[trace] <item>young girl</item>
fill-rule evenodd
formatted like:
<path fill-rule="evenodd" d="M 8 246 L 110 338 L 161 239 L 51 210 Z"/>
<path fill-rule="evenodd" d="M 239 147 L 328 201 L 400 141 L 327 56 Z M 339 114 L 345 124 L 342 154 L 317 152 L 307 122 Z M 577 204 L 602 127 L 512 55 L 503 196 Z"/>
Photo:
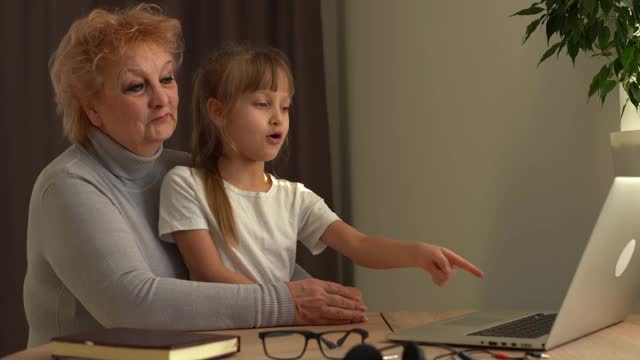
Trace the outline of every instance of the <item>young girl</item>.
<path fill-rule="evenodd" d="M 481 278 L 482 272 L 460 256 L 445 248 L 418 242 L 403 242 L 382 237 L 367 236 L 342 221 L 332 212 L 321 198 L 301 184 L 279 179 L 265 172 L 265 163 L 275 159 L 287 137 L 289 126 L 289 112 L 294 92 L 293 78 L 285 56 L 276 49 L 233 47 L 216 53 L 196 75 L 193 106 L 194 118 L 192 158 L 194 167 L 176 167 L 165 176 L 161 191 L 159 230 L 162 239 L 177 243 L 193 279 L 202 281 L 236 283 L 272 283 L 289 281 L 294 269 L 297 241 L 301 242 L 316 255 L 328 245 L 360 265 L 371 268 L 419 267 L 430 273 L 435 284 L 444 286 L 457 266 Z"/>

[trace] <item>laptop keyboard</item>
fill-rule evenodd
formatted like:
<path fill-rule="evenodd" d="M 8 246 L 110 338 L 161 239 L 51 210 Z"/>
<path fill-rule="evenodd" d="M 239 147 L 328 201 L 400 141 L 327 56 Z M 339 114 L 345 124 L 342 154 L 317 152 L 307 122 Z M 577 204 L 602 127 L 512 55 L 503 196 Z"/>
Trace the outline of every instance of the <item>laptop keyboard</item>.
<path fill-rule="evenodd" d="M 502 337 L 525 338 L 536 338 L 548 334 L 550 331 L 557 314 L 545 314 L 542 313 L 529 316 L 505 323 L 471 333 L 468 335 L 477 336 Z"/>

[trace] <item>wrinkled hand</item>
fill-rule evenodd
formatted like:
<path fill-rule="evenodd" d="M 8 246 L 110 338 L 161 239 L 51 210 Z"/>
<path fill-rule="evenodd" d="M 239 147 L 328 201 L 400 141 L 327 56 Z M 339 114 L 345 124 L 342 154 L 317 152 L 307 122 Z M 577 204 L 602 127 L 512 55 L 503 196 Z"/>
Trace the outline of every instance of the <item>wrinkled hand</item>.
<path fill-rule="evenodd" d="M 291 294 L 295 308 L 294 325 L 323 325 L 344 324 L 367 321 L 365 313 L 366 309 L 363 303 L 361 291 L 357 288 L 347 287 L 334 283 L 315 279 L 304 279 L 306 280 L 288 282 L 287 285 Z"/>
<path fill-rule="evenodd" d="M 470 273 L 479 278 L 484 276 L 483 272 L 471 263 L 449 249 L 424 243 L 420 243 L 419 266 L 430 273 L 434 284 L 438 286 L 443 286 L 455 275 L 456 267 L 460 268 Z"/>

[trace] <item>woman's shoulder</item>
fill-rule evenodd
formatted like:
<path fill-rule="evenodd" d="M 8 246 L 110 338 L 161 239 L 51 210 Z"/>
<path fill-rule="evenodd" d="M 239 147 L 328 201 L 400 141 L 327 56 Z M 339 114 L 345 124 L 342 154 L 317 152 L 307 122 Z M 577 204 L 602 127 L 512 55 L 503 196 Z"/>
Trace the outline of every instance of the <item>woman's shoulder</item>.
<path fill-rule="evenodd" d="M 38 181 L 43 182 L 47 182 L 60 179 L 79 177 L 92 177 L 95 173 L 92 169 L 92 159 L 82 147 L 77 145 L 72 145 L 48 164 L 40 173 L 38 177 Z"/>
<path fill-rule="evenodd" d="M 39 174 L 35 182 L 32 193 L 32 198 L 39 198 L 49 191 L 52 187 L 73 189 L 82 184 L 93 187 L 102 182 L 103 177 L 99 170 L 99 166 L 94 158 L 90 156 L 84 148 L 78 145 L 72 145 L 51 161 Z"/>

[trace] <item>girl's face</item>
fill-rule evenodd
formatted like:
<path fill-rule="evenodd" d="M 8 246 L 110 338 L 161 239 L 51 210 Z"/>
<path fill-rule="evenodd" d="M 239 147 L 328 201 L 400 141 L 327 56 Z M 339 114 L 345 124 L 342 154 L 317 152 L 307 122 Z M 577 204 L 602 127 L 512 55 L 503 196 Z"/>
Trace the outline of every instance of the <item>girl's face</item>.
<path fill-rule="evenodd" d="M 228 157 L 251 162 L 267 162 L 275 159 L 285 140 L 289 129 L 289 108 L 291 104 L 291 97 L 288 87 L 282 84 L 288 83 L 283 76 L 279 76 L 278 89 L 274 91 L 267 89 L 245 94 L 239 97 L 234 105 L 224 118 L 224 127 L 226 134 L 223 153 Z"/>
<path fill-rule="evenodd" d="M 161 144 L 173 134 L 177 124 L 178 89 L 174 76 L 173 59 L 169 52 L 153 44 L 137 44 L 128 49 L 122 58 L 108 64 L 103 72 L 104 82 L 103 89 L 87 101 L 85 109 L 93 125 L 101 130 L 130 151 L 141 156 L 151 156 L 157 151 Z"/>

